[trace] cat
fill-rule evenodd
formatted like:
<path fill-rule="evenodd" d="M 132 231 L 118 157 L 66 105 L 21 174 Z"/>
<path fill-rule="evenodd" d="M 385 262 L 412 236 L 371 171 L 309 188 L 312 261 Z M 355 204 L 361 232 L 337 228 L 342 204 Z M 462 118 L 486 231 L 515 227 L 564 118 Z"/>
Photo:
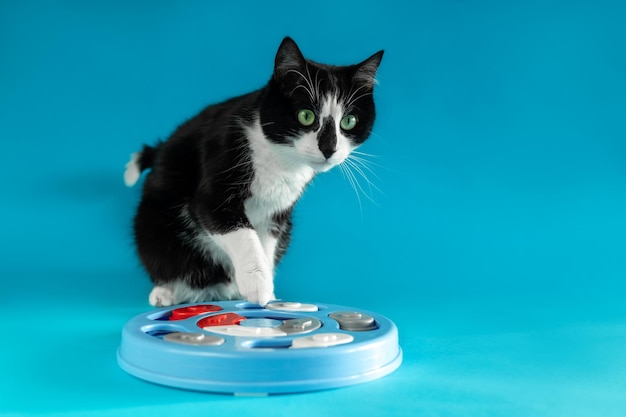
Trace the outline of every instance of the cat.
<path fill-rule="evenodd" d="M 342 163 L 370 135 L 375 117 L 373 94 L 376 73 L 385 51 L 379 51 L 359 64 L 348 66 L 330 66 L 305 59 L 296 43 L 287 36 L 280 45 L 275 57 L 273 74 L 267 85 L 256 91 L 207 107 L 196 116 L 179 126 L 166 141 L 159 141 L 153 146 L 144 145 L 142 150 L 132 155 L 124 174 L 125 185 L 134 186 L 144 170 L 150 170 L 145 179 L 141 198 L 134 220 L 134 234 L 138 255 L 154 285 L 149 297 L 150 305 L 161 306 L 217 300 L 243 299 L 263 305 L 275 299 L 273 277 L 274 267 L 284 255 L 290 241 L 293 208 L 306 186 L 316 175 Z"/>

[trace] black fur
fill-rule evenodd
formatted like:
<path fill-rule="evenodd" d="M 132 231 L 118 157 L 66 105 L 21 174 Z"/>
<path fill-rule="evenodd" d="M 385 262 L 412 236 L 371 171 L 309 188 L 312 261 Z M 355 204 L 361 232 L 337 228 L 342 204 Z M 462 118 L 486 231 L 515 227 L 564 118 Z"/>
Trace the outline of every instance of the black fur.
<path fill-rule="evenodd" d="M 357 127 L 345 134 L 356 144 L 360 144 L 368 137 L 374 121 L 375 111 L 371 92 L 373 88 L 373 76 L 382 57 L 382 51 L 360 64 L 346 67 L 333 67 L 305 60 L 294 42 L 286 37 L 276 56 L 274 74 L 264 88 L 206 108 L 199 114 L 182 125 L 165 141 L 153 146 L 144 146 L 138 159 L 138 165 L 141 171 L 152 168 L 145 180 L 142 197 L 134 222 L 134 233 L 139 257 L 154 283 L 159 286 L 182 279 L 192 288 L 198 289 L 232 280 L 232 271 L 213 257 L 196 243 L 197 236 L 203 233 L 222 234 L 241 228 L 253 228 L 246 215 L 244 203 L 251 195 L 250 184 L 255 175 L 249 143 L 245 130 L 258 119 L 268 140 L 283 146 L 294 146 L 294 138 L 306 131 L 317 131 L 320 127 L 318 121 L 309 127 L 303 127 L 297 120 L 298 109 L 307 108 L 319 111 L 320 102 L 306 92 L 306 81 L 293 70 L 309 75 L 323 93 L 333 90 L 346 97 L 360 87 L 359 95 L 364 94 L 353 102 L 350 110 L 359 120 Z M 283 257 L 290 239 L 292 207 L 272 214 L 273 225 L 271 232 L 279 241 L 275 254 L 276 263 Z M 325 125 L 321 127 L 319 135 L 319 148 L 328 159 L 334 151 L 337 140 L 334 130 Z"/>

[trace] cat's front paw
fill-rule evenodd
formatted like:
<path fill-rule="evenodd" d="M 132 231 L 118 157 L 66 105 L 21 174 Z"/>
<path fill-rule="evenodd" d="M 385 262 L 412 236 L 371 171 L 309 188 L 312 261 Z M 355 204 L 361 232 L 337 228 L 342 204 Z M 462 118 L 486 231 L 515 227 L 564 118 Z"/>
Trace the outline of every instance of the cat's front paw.
<path fill-rule="evenodd" d="M 274 293 L 273 276 L 271 272 L 266 268 L 256 268 L 236 276 L 236 279 L 240 294 L 248 301 L 264 306 L 270 301 L 275 299 Z"/>

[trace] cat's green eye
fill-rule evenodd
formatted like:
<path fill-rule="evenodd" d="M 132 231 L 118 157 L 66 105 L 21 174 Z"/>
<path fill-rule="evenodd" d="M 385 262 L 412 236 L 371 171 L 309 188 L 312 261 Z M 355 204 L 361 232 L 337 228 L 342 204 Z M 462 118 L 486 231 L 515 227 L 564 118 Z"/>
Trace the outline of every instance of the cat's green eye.
<path fill-rule="evenodd" d="M 310 126 L 314 123 L 315 119 L 315 113 L 311 110 L 307 109 L 303 109 L 298 112 L 297 116 L 299 123 L 303 125 L 304 126 Z"/>
<path fill-rule="evenodd" d="M 340 125 L 342 129 L 347 131 L 352 129 L 356 126 L 357 122 L 357 119 L 355 115 L 350 114 L 341 119 Z"/>

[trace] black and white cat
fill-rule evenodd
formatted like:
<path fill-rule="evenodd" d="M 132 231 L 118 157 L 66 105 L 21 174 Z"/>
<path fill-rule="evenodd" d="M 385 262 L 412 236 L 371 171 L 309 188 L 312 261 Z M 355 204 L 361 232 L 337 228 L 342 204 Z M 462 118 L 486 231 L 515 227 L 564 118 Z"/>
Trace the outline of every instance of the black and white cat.
<path fill-rule="evenodd" d="M 383 55 L 380 51 L 361 63 L 353 66 L 330 66 L 306 60 L 293 40 L 285 37 L 277 52 L 273 76 L 264 88 L 206 108 L 202 112 L 179 127 L 168 140 L 133 154 L 123 175 L 128 187 L 135 184 L 144 170 L 152 168 L 144 183 L 142 198 L 134 221 L 135 239 L 139 256 L 155 285 L 148 299 L 153 306 L 167 306 L 180 303 L 244 298 L 262 305 L 275 298 L 273 279 L 274 267 L 284 254 L 290 241 L 292 209 L 306 186 L 316 175 L 342 163 L 370 134 L 375 118 L 373 94 L 376 72 Z"/>

